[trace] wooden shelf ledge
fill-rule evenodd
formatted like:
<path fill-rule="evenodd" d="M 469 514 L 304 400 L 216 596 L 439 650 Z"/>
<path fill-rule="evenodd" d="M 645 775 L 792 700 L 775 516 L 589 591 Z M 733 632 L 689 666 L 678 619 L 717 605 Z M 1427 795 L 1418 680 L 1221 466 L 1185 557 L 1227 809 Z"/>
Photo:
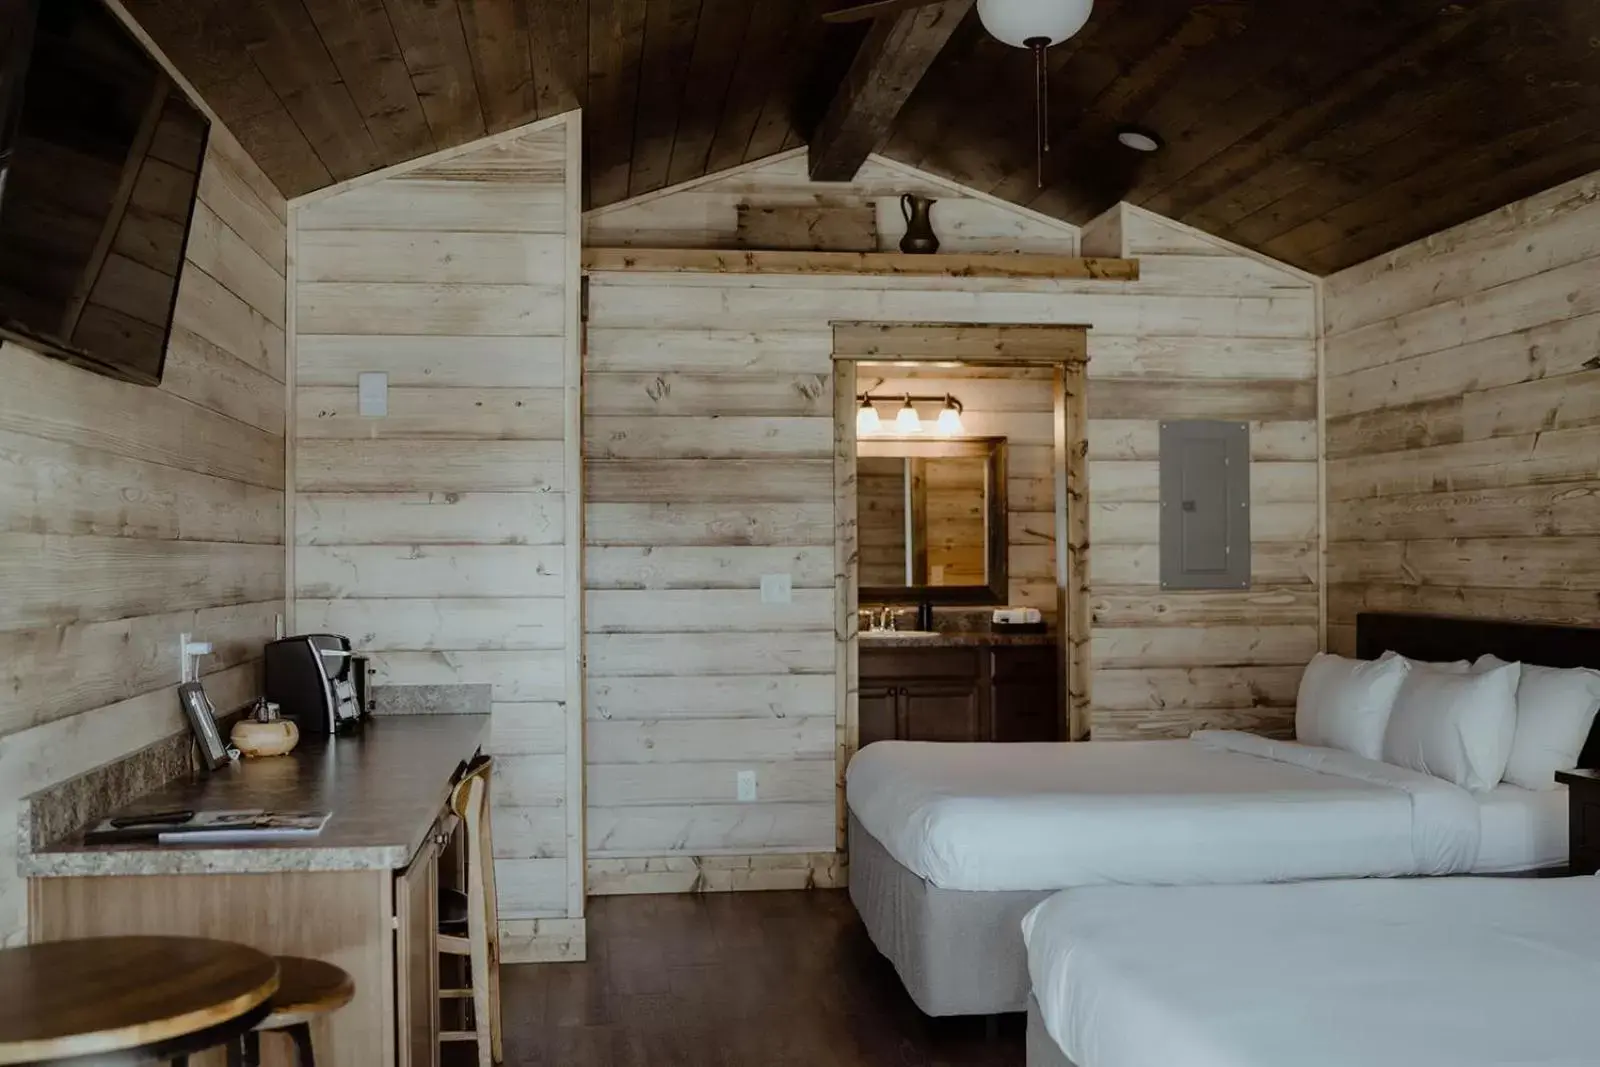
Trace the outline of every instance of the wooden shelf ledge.
<path fill-rule="evenodd" d="M 1137 281 L 1141 275 L 1138 259 L 1102 258 L 1017 253 L 962 253 L 910 254 L 898 252 L 789 251 L 626 248 L 584 248 L 582 262 L 587 272 L 759 274 L 904 276 Z"/>

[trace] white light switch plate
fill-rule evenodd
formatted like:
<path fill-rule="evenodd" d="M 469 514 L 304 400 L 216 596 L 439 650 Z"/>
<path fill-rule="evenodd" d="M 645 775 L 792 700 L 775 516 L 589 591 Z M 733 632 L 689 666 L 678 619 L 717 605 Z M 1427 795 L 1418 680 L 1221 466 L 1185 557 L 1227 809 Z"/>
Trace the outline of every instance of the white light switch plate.
<path fill-rule="evenodd" d="M 358 397 L 359 413 L 362 417 L 373 418 L 386 417 L 388 413 L 388 378 L 386 373 L 380 372 L 360 373 L 358 380 Z"/>
<path fill-rule="evenodd" d="M 789 573 L 763 575 L 761 581 L 761 599 L 763 604 L 789 604 L 792 600 L 792 578 Z"/>
<path fill-rule="evenodd" d="M 754 802 L 758 799 L 757 792 L 756 772 L 752 770 L 742 770 L 737 773 L 737 798 L 739 802 Z"/>

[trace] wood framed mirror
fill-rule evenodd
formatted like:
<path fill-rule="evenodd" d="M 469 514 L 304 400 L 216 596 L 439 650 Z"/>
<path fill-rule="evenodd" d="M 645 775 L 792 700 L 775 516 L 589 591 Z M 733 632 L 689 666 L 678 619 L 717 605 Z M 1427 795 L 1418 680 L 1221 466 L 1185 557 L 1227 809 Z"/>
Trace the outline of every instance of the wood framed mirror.
<path fill-rule="evenodd" d="M 860 603 L 929 603 L 945 605 L 994 605 L 1008 602 L 1007 568 L 1006 437 L 971 437 L 922 440 L 911 438 L 863 438 L 857 442 L 858 599 Z"/>

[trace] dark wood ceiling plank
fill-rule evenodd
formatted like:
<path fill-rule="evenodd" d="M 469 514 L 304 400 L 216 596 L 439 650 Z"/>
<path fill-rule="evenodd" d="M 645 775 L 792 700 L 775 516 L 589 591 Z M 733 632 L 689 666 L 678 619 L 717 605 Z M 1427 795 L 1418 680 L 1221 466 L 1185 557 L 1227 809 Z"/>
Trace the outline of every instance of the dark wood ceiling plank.
<path fill-rule="evenodd" d="M 457 0 L 487 132 L 493 133 L 503 131 L 534 120 L 538 114 L 528 42 L 529 32 L 522 0 Z"/>
<path fill-rule="evenodd" d="M 825 40 L 838 40 L 849 27 L 829 27 L 820 18 L 825 0 L 801 0 L 779 62 L 770 74 L 767 95 L 746 148 L 745 161 L 759 160 L 782 150 L 784 145 L 791 142 L 800 126 L 801 100 L 812 72 L 812 62 Z"/>
<path fill-rule="evenodd" d="M 1297 172 L 1302 180 L 1297 188 L 1292 167 L 1267 186 L 1281 195 L 1252 214 L 1225 222 L 1242 242 L 1262 245 L 1310 220 L 1323 217 L 1349 201 L 1449 154 L 1452 145 L 1492 143 L 1503 114 L 1513 112 L 1529 130 L 1600 105 L 1600 66 L 1587 37 L 1555 37 L 1519 12 L 1508 17 L 1481 20 L 1475 31 L 1458 38 L 1453 54 L 1442 58 L 1425 83 L 1409 91 L 1393 86 L 1389 99 L 1369 109 L 1361 119 L 1306 147 L 1297 158 L 1310 164 Z M 1599 16 L 1589 29 L 1600 34 Z"/>
<path fill-rule="evenodd" d="M 1564 144 L 1539 148 L 1521 164 L 1502 169 L 1473 182 L 1470 189 L 1453 195 L 1431 197 L 1406 217 L 1408 232 L 1395 229 L 1394 219 L 1381 217 L 1365 228 L 1340 233 L 1333 241 L 1300 256 L 1319 273 L 1331 274 L 1467 221 L 1491 211 L 1600 170 L 1600 143 L 1590 126 L 1576 123 L 1580 132 Z"/>
<path fill-rule="evenodd" d="M 639 67 L 646 11 L 646 0 L 589 0 L 588 63 L 588 102 L 585 114 L 586 173 L 589 207 L 607 205 L 626 198 L 633 137 L 634 112 L 639 86 Z"/>
<path fill-rule="evenodd" d="M 1411 32 L 1393 35 L 1394 24 L 1384 27 L 1380 14 L 1372 30 L 1390 46 L 1382 53 L 1352 68 L 1347 75 L 1313 93 L 1299 93 L 1287 100 L 1277 115 L 1268 115 L 1257 129 L 1183 178 L 1180 184 L 1150 198 L 1146 206 L 1201 226 L 1197 220 L 1204 217 L 1201 206 L 1245 182 L 1282 159 L 1290 157 L 1329 128 L 1351 120 L 1382 98 L 1383 88 L 1401 72 L 1418 67 L 1473 25 L 1464 10 L 1447 9 L 1443 14 L 1435 13 Z M 1485 0 L 1492 5 L 1517 0 Z"/>
<path fill-rule="evenodd" d="M 1289 262 L 1313 262 L 1324 272 L 1342 269 L 1372 256 L 1365 249 L 1391 242 L 1396 247 L 1465 221 L 1481 213 L 1590 172 L 1600 163 L 1600 139 L 1595 136 L 1595 114 L 1600 105 L 1592 89 L 1587 99 L 1559 118 L 1514 132 L 1500 140 L 1477 146 L 1471 156 L 1433 157 L 1428 165 L 1281 235 L 1263 245 L 1264 250 Z"/>
<path fill-rule="evenodd" d="M 529 44 L 537 108 L 540 118 L 546 118 L 584 106 L 587 95 L 588 61 L 588 0 L 523 0 L 530 37 Z"/>
<path fill-rule="evenodd" d="M 245 0 L 229 5 L 230 14 L 239 20 L 248 39 L 246 50 L 336 181 L 343 180 L 384 166 L 384 160 L 352 96 L 331 59 L 321 37 L 302 4 L 289 4 L 268 0 Z"/>
<path fill-rule="evenodd" d="M 334 179 L 286 109 L 280 108 L 243 118 L 223 118 L 224 123 L 252 159 L 285 197 L 294 197 L 323 188 L 333 183 Z"/>
<path fill-rule="evenodd" d="M 793 44 L 790 34 L 797 19 L 809 19 L 812 15 L 804 2 L 771 0 L 751 7 L 750 18 L 724 109 L 709 149 L 706 171 L 712 173 L 738 165 L 744 161 L 764 105 L 786 67 L 784 57 L 792 52 Z"/>
<path fill-rule="evenodd" d="M 1498 83 L 1515 93 L 1520 90 L 1501 74 L 1522 76 L 1517 49 L 1506 47 L 1506 26 L 1481 19 L 1422 60 L 1399 68 L 1391 79 L 1374 87 L 1342 123 L 1328 124 L 1323 131 L 1194 211 L 1192 216 L 1257 240 L 1274 236 L 1345 201 L 1352 189 L 1380 184 L 1398 170 L 1415 166 L 1424 155 L 1474 134 L 1483 121 L 1475 114 L 1486 91 Z M 1472 57 L 1487 52 L 1497 58 L 1482 64 Z"/>
<path fill-rule="evenodd" d="M 302 0 L 334 64 L 355 101 L 380 152 L 386 160 L 416 157 L 432 151 L 436 146 L 383 0 Z"/>
<path fill-rule="evenodd" d="M 245 51 L 246 41 L 231 5 L 224 6 L 221 0 L 132 0 L 125 6 L 219 115 L 229 129 L 284 195 L 295 195 L 328 185 L 333 177 Z"/>
<path fill-rule="evenodd" d="M 1236 145 L 1243 146 L 1302 101 L 1327 96 L 1355 71 L 1377 61 L 1412 29 L 1418 4 L 1389 0 L 1361 0 L 1342 9 L 1340 18 L 1323 23 L 1312 20 L 1296 5 L 1273 4 L 1253 15 L 1250 29 L 1227 48 L 1213 54 L 1142 115 L 1127 117 L 1160 133 L 1166 144 L 1143 173 L 1135 195 L 1148 207 L 1171 215 L 1180 210 L 1175 200 L 1168 202 L 1169 193 L 1180 193 L 1204 180 L 1200 172 Z"/>
<path fill-rule="evenodd" d="M 675 184 L 707 173 L 710 151 L 730 94 L 734 75 L 757 9 L 744 0 L 704 0 L 695 41 L 668 169 L 667 184 Z"/>
<path fill-rule="evenodd" d="M 486 129 L 470 55 L 456 0 L 386 0 L 386 7 L 407 71 L 436 146 L 444 147 L 465 143 L 483 135 Z"/>
<path fill-rule="evenodd" d="M 685 101 L 686 83 L 695 45 L 695 33 L 703 0 L 648 0 L 639 77 L 639 91 L 635 114 L 628 196 L 634 196 L 666 186 L 680 109 Z"/>
<path fill-rule="evenodd" d="M 888 139 L 894 119 L 970 8 L 974 0 L 945 0 L 874 23 L 812 139 L 808 166 L 813 180 L 847 181 L 853 178 L 864 159 Z"/>

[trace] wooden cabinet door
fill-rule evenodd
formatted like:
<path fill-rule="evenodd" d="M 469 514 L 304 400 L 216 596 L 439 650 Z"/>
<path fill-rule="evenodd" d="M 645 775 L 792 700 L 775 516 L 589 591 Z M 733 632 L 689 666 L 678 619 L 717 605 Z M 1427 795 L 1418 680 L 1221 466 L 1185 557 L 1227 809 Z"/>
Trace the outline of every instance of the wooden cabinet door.
<path fill-rule="evenodd" d="M 399 1067 L 439 1067 L 439 1010 L 438 921 L 437 914 L 439 845 L 431 836 L 406 870 L 396 877 L 394 886 L 397 922 L 396 955 L 397 1050 Z"/>
<path fill-rule="evenodd" d="M 981 740 L 987 736 L 984 708 L 980 689 L 974 681 L 916 682 L 902 687 L 900 704 L 901 718 L 901 736 L 907 741 L 961 742 Z"/>
<path fill-rule="evenodd" d="M 993 740 L 1002 742 L 1055 741 L 1061 738 L 1064 712 L 1057 682 L 1056 650 L 1048 648 L 1002 648 L 993 651 L 992 676 Z"/>
<path fill-rule="evenodd" d="M 858 697 L 858 746 L 864 746 L 875 741 L 898 739 L 897 724 L 897 689 L 891 686 L 862 684 Z"/>

